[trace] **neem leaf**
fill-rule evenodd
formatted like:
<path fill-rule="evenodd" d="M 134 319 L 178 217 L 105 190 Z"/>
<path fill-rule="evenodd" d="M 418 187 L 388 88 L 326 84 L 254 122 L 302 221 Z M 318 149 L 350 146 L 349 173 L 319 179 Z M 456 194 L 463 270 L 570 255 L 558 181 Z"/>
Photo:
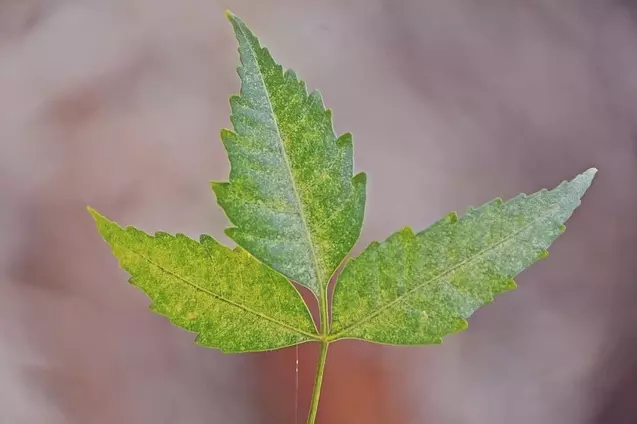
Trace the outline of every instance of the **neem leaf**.
<path fill-rule="evenodd" d="M 225 230 L 228 236 L 261 261 L 318 294 L 327 287 L 330 277 L 359 237 L 364 216 L 366 177 L 363 172 L 353 177 L 353 151 L 351 134 L 345 134 L 337 138 L 333 129 L 331 111 L 325 109 L 320 93 L 315 91 L 308 95 L 305 84 L 290 70 L 284 72 L 241 19 L 227 11 L 238 41 L 241 65 L 237 70 L 241 80 L 241 94 L 230 98 L 234 131 L 222 130 L 221 137 L 231 162 L 230 182 L 212 184 L 218 202 L 234 226 Z"/>
<path fill-rule="evenodd" d="M 330 339 L 353 338 L 391 344 L 406 345 L 440 343 L 443 336 L 465 329 L 467 325 L 466 319 L 479 307 L 493 300 L 494 295 L 515 288 L 514 276 L 548 254 L 546 250 L 564 230 L 563 224 L 580 204 L 580 200 L 592 182 L 596 169 L 590 169 L 569 182 L 564 182 L 552 191 L 543 190 L 530 196 L 520 195 L 505 203 L 498 199 L 470 211 L 460 219 L 453 213 L 416 235 L 408 228 L 397 232 L 381 243 L 373 243 L 358 257 L 348 262 L 337 281 L 333 299 L 333 321 Z"/>
<path fill-rule="evenodd" d="M 222 245 L 209 236 L 201 236 L 200 243 L 181 234 L 173 235 L 159 232 L 152 236 L 132 227 L 124 229 L 93 210 L 89 209 L 101 234 L 119 260 L 121 267 L 131 275 L 130 282 L 148 295 L 152 301 L 151 309 L 167 317 L 176 325 L 197 333 L 196 344 L 220 349 L 225 352 L 261 351 L 289 346 L 318 338 L 315 324 L 299 293 L 287 279 L 261 263 L 239 248 L 232 250 Z"/>

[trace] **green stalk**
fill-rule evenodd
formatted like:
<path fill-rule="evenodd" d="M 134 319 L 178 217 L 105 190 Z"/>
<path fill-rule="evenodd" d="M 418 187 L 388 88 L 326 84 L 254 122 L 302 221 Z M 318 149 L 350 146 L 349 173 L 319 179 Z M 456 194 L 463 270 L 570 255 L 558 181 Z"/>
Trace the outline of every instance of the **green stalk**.
<path fill-rule="evenodd" d="M 318 409 L 319 401 L 323 379 L 329 344 L 326 340 L 321 340 L 321 347 L 318 365 L 314 385 L 309 414 L 308 417 L 307 424 L 315 424 Z"/>
<path fill-rule="evenodd" d="M 319 299 L 319 308 L 321 331 L 322 335 L 320 352 L 317 369 L 308 417 L 307 424 L 315 424 L 318 408 L 325 368 L 328 350 L 328 348 L 330 341 L 327 340 L 330 330 L 328 296 L 328 290 L 326 286 L 321 292 Z"/>
<path fill-rule="evenodd" d="M 320 318 L 321 332 L 323 337 L 327 337 L 329 335 L 330 331 L 329 308 L 328 303 L 328 290 L 326 286 L 321 292 L 319 299 L 319 306 Z"/>

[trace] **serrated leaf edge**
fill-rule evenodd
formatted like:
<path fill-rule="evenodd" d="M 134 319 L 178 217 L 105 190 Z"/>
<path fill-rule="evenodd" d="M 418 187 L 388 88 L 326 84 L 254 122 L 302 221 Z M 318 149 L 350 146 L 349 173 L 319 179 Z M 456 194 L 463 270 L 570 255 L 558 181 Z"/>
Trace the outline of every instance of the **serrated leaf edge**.
<path fill-rule="evenodd" d="M 269 111 L 275 122 L 279 151 L 284 160 L 285 167 L 289 178 L 290 186 L 292 187 L 297 210 L 300 216 L 303 226 L 307 243 L 311 254 L 312 263 L 316 277 L 317 289 L 321 289 L 322 285 L 326 284 L 317 260 L 316 246 L 312 239 L 306 217 L 289 161 L 284 145 L 277 116 L 274 111 L 271 100 L 271 96 L 260 68 L 259 69 L 259 76 L 268 104 Z M 235 28 L 235 30 L 239 31 L 245 40 L 248 47 L 252 55 L 256 58 L 259 56 L 250 40 L 249 34 L 246 33 L 244 28 L 245 24 L 241 19 L 226 9 L 226 16 Z M 284 71 L 281 67 L 283 74 L 290 73 L 296 78 L 294 72 L 290 70 Z M 269 55 L 269 50 L 263 46 L 258 46 Z M 320 293 L 314 293 L 314 290 L 310 290 L 316 297 Z M 242 58 L 240 57 L 242 65 L 244 65 Z M 328 108 L 326 113 L 331 113 Z M 317 90 L 317 95 L 320 95 Z"/>
<path fill-rule="evenodd" d="M 320 341 L 321 337 L 318 333 L 318 329 L 307 304 L 299 294 L 300 299 L 311 318 L 316 331 L 316 335 L 299 329 L 232 301 L 198 286 L 185 278 L 180 276 L 156 263 L 141 253 L 127 246 L 121 246 L 167 274 L 172 276 L 195 289 L 208 295 L 215 299 L 263 319 L 295 333 L 308 337 L 310 340 L 284 346 L 279 346 L 270 350 L 275 350 L 307 342 L 316 341 Z M 140 231 L 152 238 L 162 235 L 167 235 L 173 237 L 185 237 L 202 246 L 207 251 L 201 242 L 201 239 L 211 236 L 201 234 L 199 242 L 181 233 L 172 234 L 160 231 L 153 233 L 147 233 L 133 226 L 122 227 L 117 223 L 110 220 L 88 205 L 87 209 L 97 223 L 97 219 L 102 219 L 112 223 L 124 232 L 131 230 Z M 181 329 L 194 334 L 200 333 L 185 328 L 175 323 L 171 317 L 165 314 L 155 311 L 153 307 L 155 303 L 153 299 L 135 284 L 135 277 L 125 269 L 119 257 L 115 256 L 118 262 L 120 268 L 129 274 L 128 282 L 133 286 L 144 294 L 150 301 L 148 308 L 156 314 L 167 318 L 172 324 Z M 104 238 L 100 230 L 100 235 L 107 244 L 112 249 L 111 244 Z M 243 250 L 239 246 L 231 250 L 237 252 Z M 220 348 L 215 348 L 224 352 L 234 352 Z M 197 336 L 194 342 L 197 344 Z M 293 286 L 294 290 L 299 291 Z"/>
<path fill-rule="evenodd" d="M 399 303 L 412 293 L 421 289 L 425 286 L 449 274 L 464 265 L 497 248 L 512 238 L 531 227 L 541 218 L 537 217 L 533 221 L 488 247 L 459 263 L 447 270 L 409 290 L 387 304 L 376 309 L 375 312 L 340 330 L 327 336 L 327 342 L 333 342 L 338 340 L 347 339 L 364 340 L 369 342 L 388 345 L 409 345 L 407 344 L 399 344 L 378 342 L 356 337 L 350 337 L 344 336 L 348 331 L 361 325 L 379 316 L 384 311 Z M 549 191 L 548 189 L 544 188 L 530 195 L 523 193 L 519 194 L 507 202 L 503 202 L 501 198 L 497 197 L 478 208 L 469 208 L 465 216 L 489 204 L 495 204 L 500 208 L 504 207 L 506 203 L 514 201 L 521 198 L 538 196 Z M 566 184 L 573 183 L 585 177 L 590 177 L 589 187 L 598 170 L 595 168 L 591 168 L 583 173 L 578 175 L 570 181 L 564 180 L 556 187 L 552 190 L 555 190 Z M 456 224 L 459 218 L 455 212 L 450 212 L 444 218 L 452 225 Z M 548 249 L 543 249 L 538 254 L 537 261 L 547 258 L 549 254 Z M 417 236 L 409 226 L 407 226 L 397 232 L 403 232 L 410 235 Z M 502 293 L 515 289 L 517 285 L 514 279 L 510 279 L 511 285 L 501 292 Z M 463 318 L 458 318 L 466 323 L 465 327 L 454 332 L 462 331 L 468 327 L 468 321 Z M 563 222 L 559 226 L 561 234 L 565 231 L 566 226 Z M 581 204 L 581 196 L 571 213 L 572 214 Z M 494 298 L 492 297 L 484 302 L 484 305 L 493 302 Z M 376 241 L 372 241 L 368 247 L 380 243 Z M 440 340 L 436 339 L 436 342 L 442 343 L 442 336 Z M 351 261 L 356 261 L 357 258 L 352 258 Z"/>

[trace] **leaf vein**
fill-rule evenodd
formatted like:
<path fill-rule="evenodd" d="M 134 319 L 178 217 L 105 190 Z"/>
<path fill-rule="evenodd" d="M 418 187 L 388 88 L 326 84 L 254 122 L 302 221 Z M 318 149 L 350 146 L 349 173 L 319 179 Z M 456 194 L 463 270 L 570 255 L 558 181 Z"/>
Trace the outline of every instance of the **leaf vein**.
<path fill-rule="evenodd" d="M 173 272 L 152 260 L 141 253 L 129 247 L 124 248 L 128 250 L 146 261 L 150 264 L 155 266 L 166 274 L 170 275 L 194 288 L 194 289 L 206 294 L 222 302 L 241 310 L 252 314 L 286 329 L 316 340 L 320 340 L 318 336 L 304 331 L 259 312 L 219 295 L 199 286 L 195 283 Z M 208 252 L 207 248 L 202 245 L 207 252 Z"/>
<path fill-rule="evenodd" d="M 315 248 L 304 213 L 298 190 L 294 182 L 294 178 L 291 165 L 285 151 L 282 135 L 280 131 L 278 120 L 271 101 L 271 94 L 266 84 L 261 67 L 258 62 L 258 55 L 244 30 L 243 26 L 240 25 L 239 28 L 244 38 L 249 41 L 247 43 L 259 70 L 259 75 L 265 94 L 269 109 L 274 119 L 277 136 L 279 143 L 279 149 L 284 159 L 285 166 L 288 173 L 290 184 L 292 188 L 301 220 L 306 234 L 307 242 L 310 248 L 315 275 L 319 289 L 323 283 L 323 277 L 317 261 L 317 256 Z"/>
<path fill-rule="evenodd" d="M 375 312 L 365 317 L 327 338 L 331 341 L 337 340 L 349 331 L 366 323 L 377 317 L 387 310 L 408 298 L 411 294 L 436 281 L 450 274 L 460 268 L 472 262 L 485 254 L 498 248 L 506 243 L 522 232 L 535 225 L 539 218 L 526 225 L 495 243 L 489 246 L 472 256 L 459 263 L 447 270 L 416 286 L 385 305 L 377 308 Z"/>

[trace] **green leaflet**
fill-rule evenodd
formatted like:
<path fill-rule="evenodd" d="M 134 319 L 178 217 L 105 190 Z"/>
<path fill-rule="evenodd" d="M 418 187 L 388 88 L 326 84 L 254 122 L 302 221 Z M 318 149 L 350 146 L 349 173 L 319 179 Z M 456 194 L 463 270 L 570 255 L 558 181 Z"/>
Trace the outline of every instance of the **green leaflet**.
<path fill-rule="evenodd" d="M 596 169 L 590 169 L 569 182 L 564 182 L 552 191 L 543 190 L 530 196 L 520 195 L 505 203 L 497 199 L 479 208 L 471 210 L 459 220 L 454 212 L 416 235 L 408 228 L 394 234 L 382 243 L 372 243 L 359 257 L 348 262 L 337 281 L 334 294 L 332 332 L 328 339 L 354 338 L 384 343 L 406 345 L 440 343 L 443 336 L 467 328 L 466 319 L 479 307 L 492 301 L 494 295 L 515 288 L 514 276 L 548 254 L 546 250 L 565 228 L 563 224 L 580 204 L 580 200 L 592 182 Z"/>
<path fill-rule="evenodd" d="M 89 209 L 101 234 L 119 260 L 121 267 L 131 275 L 130 282 L 145 292 L 152 299 L 151 310 L 166 316 L 176 325 L 197 333 L 196 343 L 228 352 L 261 351 L 285 347 L 318 338 L 316 326 L 306 306 L 298 292 L 288 280 L 256 260 L 239 248 L 232 250 L 220 244 L 209 236 L 202 236 L 199 243 L 182 234 L 172 235 L 160 232 L 152 236 L 132 227 L 124 229 L 93 210 Z"/>
<path fill-rule="evenodd" d="M 308 95 L 305 84 L 290 70 L 284 72 L 241 19 L 227 12 L 238 40 L 241 65 L 237 70 L 241 80 L 241 94 L 230 98 L 234 131 L 222 130 L 221 137 L 229 156 L 231 167 L 229 182 L 212 184 L 218 202 L 234 226 L 225 230 L 228 236 L 258 259 L 293 280 L 307 287 L 319 296 L 325 291 L 330 277 L 359 238 L 364 215 L 366 178 L 363 172 L 353 177 L 353 151 L 351 134 L 335 137 L 330 110 L 325 109 L 321 95 L 316 90 Z"/>
<path fill-rule="evenodd" d="M 265 351 L 317 340 L 321 346 L 307 423 L 315 424 L 329 344 L 347 338 L 401 345 L 441 343 L 443 337 L 467 327 L 466 319 L 478 308 L 493 300 L 494 295 L 515 288 L 514 276 L 548 254 L 547 249 L 564 230 L 564 226 L 592 182 L 597 170 L 591 169 L 551 191 L 543 190 L 530 196 L 520 195 L 504 204 L 500 198 L 468 212 L 460 220 L 454 212 L 416 235 L 407 227 L 380 243 L 373 242 L 360 256 L 346 263 L 334 289 L 331 320 L 327 295 L 330 278 L 360 236 L 365 211 L 366 177 L 362 172 L 353 177 L 353 150 L 351 134 L 335 136 L 331 111 L 325 108 L 319 92 L 307 93 L 305 84 L 290 70 L 284 72 L 241 19 L 227 12 L 239 44 L 241 92 L 230 99 L 232 130 L 223 130 L 220 135 L 231 162 L 229 182 L 212 182 L 217 201 L 233 225 L 225 233 L 240 246 L 232 250 L 204 234 L 198 243 L 182 234 L 172 235 L 160 232 L 152 236 L 130 226 L 125 229 L 89 208 L 98 228 L 124 270 L 131 274 L 130 283 L 143 290 L 151 300 L 151 309 L 169 318 L 174 324 L 196 333 L 196 343 L 228 352 Z M 317 296 L 321 328 L 320 334 L 305 302 L 288 278 L 308 288 Z"/>

